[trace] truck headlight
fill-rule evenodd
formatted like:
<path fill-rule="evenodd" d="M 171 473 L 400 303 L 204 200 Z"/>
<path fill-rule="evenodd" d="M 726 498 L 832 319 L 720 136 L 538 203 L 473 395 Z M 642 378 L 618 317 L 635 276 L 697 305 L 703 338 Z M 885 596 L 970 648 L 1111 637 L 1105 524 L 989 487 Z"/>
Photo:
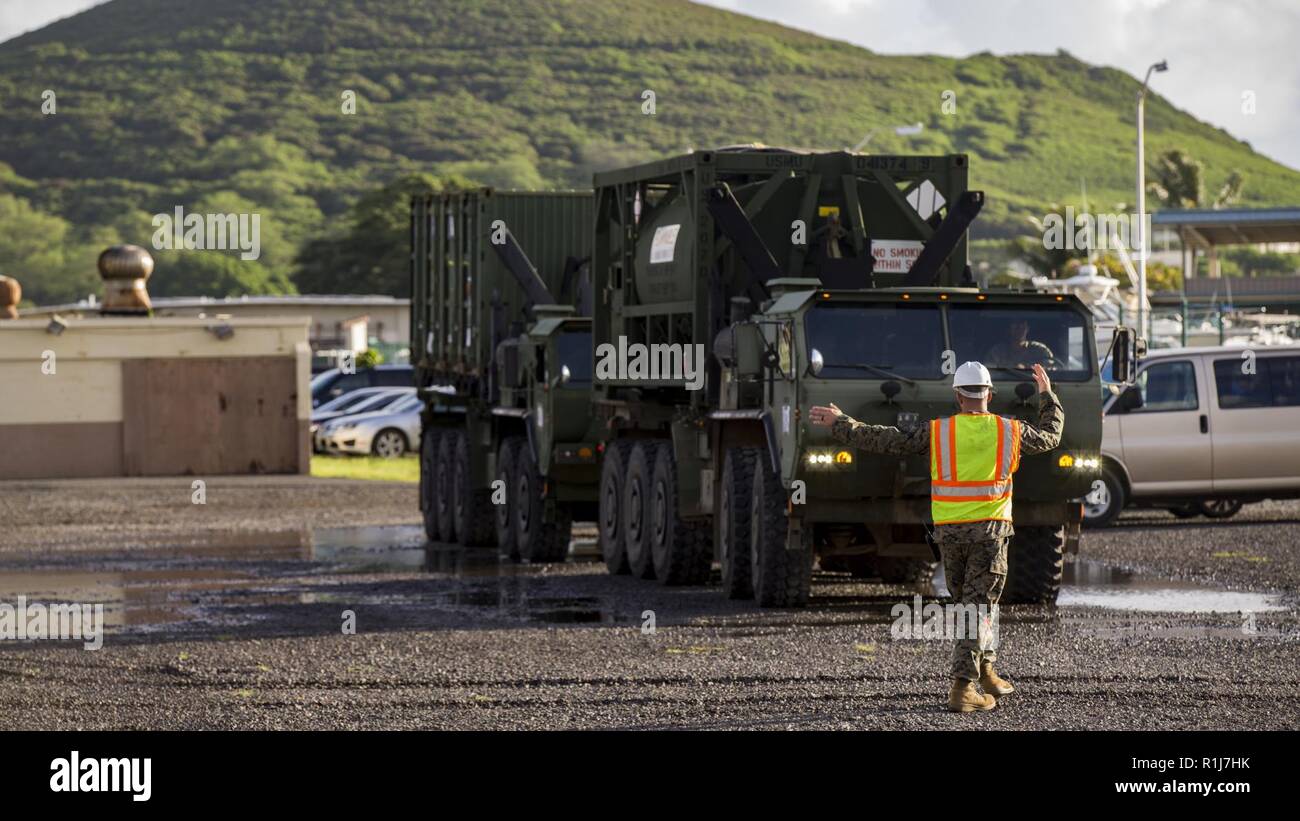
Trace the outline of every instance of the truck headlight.
<path fill-rule="evenodd" d="M 1058 459 L 1058 467 L 1069 469 L 1095 470 L 1101 467 L 1101 461 L 1099 457 L 1082 454 L 1077 454 L 1063 453 Z"/>
<path fill-rule="evenodd" d="M 807 451 L 805 458 L 805 463 L 809 468 L 822 469 L 830 469 L 838 467 L 850 467 L 853 463 L 853 455 L 851 451 L 842 449 L 837 451 L 825 450 Z"/>

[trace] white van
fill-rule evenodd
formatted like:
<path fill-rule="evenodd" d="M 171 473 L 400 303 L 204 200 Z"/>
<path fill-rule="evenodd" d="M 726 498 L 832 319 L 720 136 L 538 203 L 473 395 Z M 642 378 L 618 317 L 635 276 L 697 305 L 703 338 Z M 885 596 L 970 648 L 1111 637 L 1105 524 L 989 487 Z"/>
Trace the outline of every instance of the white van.
<path fill-rule="evenodd" d="M 1166 508 L 1179 517 L 1206 516 L 1220 519 L 1234 515 L 1245 502 L 1300 497 L 1300 349 L 1299 345 L 1260 348 L 1222 347 L 1154 350 L 1139 363 L 1134 384 L 1106 401 L 1103 412 L 1103 474 L 1084 501 L 1084 525 L 1101 526 L 1112 522 L 1126 505 Z"/>

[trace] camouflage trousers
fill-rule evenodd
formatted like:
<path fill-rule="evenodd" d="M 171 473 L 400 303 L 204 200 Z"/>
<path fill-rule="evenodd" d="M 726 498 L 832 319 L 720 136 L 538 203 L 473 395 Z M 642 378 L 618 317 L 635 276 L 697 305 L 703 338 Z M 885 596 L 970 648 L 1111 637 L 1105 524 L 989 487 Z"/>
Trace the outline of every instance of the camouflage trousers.
<path fill-rule="evenodd" d="M 954 678 L 978 680 L 982 662 L 995 662 L 998 645 L 998 603 L 1004 589 L 1008 569 L 1007 554 L 1009 539 L 984 536 L 975 538 L 963 532 L 944 534 L 945 525 L 936 528 L 936 537 L 941 549 L 947 586 L 954 602 L 978 614 L 976 636 L 969 630 L 959 630 L 952 657 L 951 674 Z M 959 628 L 965 623 L 959 620 Z"/>

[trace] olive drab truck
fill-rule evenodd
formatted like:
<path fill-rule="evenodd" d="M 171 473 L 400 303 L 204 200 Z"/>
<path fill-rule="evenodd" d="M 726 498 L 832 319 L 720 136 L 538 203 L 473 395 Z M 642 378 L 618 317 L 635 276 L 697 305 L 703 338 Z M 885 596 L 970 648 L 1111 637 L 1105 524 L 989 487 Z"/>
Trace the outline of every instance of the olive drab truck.
<path fill-rule="evenodd" d="M 585 261 L 590 256 L 593 200 L 590 192 L 517 192 L 484 189 L 412 199 L 411 215 L 412 358 L 424 405 L 419 498 L 428 539 L 471 546 L 495 545 L 509 556 L 535 561 L 562 561 L 568 551 L 573 518 L 594 519 L 599 466 L 595 431 L 590 430 L 590 292 Z"/>
<path fill-rule="evenodd" d="M 1101 384 L 1091 314 L 1074 296 L 979 289 L 968 266 L 967 230 L 983 205 L 983 194 L 969 190 L 967 156 L 889 156 L 737 146 L 597 174 L 581 209 L 575 195 L 516 194 L 518 213 L 502 210 L 502 194 L 436 198 L 413 205 L 413 348 L 427 407 L 421 497 L 431 538 L 485 544 L 497 529 L 504 549 L 536 561 L 563 558 L 560 541 L 573 517 L 594 519 L 608 571 L 675 585 L 709 583 L 719 567 L 724 594 L 770 606 L 806 605 L 814 566 L 902 583 L 932 574 L 928 458 L 879 456 L 845 447 L 808 422 L 808 408 L 833 403 L 860 421 L 909 428 L 955 412 L 950 376 L 961 362 L 975 358 L 990 366 L 996 390 L 990 411 L 1034 422 L 1038 416 L 1032 377 L 1008 356 L 1016 331 L 1051 352 L 1048 369 L 1067 416 L 1061 445 L 1051 453 L 1025 458 L 1016 477 L 1007 602 L 1054 602 L 1065 552 L 1078 544 L 1081 500 L 1099 474 Z M 1132 332 L 1121 328 L 1115 350 L 1116 374 L 1131 373 Z M 507 241 L 492 245 L 489 227 L 497 219 L 508 228 Z M 493 481 L 512 491 L 490 505 Z M 524 212 L 548 225 L 536 232 Z M 469 209 L 462 225 L 446 216 Z"/>
<path fill-rule="evenodd" d="M 1078 544 L 1080 503 L 1098 474 L 1101 427 L 1098 368 L 1091 314 L 1072 296 L 979 290 L 968 266 L 967 229 L 983 205 L 982 193 L 969 190 L 967 156 L 896 156 L 798 152 L 752 146 L 703 152 L 594 175 L 596 222 L 593 255 L 593 411 L 606 427 L 600 491 L 600 539 L 609 569 L 672 584 L 704 583 L 717 561 L 725 594 L 771 607 L 806 604 L 813 565 L 901 582 L 931 573 L 928 459 L 874 455 L 844 447 L 808 423 L 808 408 L 833 402 L 861 422 L 912 427 L 955 412 L 950 375 L 966 359 L 988 362 L 996 385 L 991 412 L 1036 422 L 1033 378 L 1009 358 L 998 364 L 1013 325 L 1052 350 L 1049 369 L 1067 416 L 1061 445 L 1050 454 L 1025 458 L 1016 479 L 1007 602 L 1053 602 L 1059 589 L 1064 552 Z M 701 387 L 669 368 L 611 369 L 606 359 L 644 348 L 661 361 L 684 356 L 693 346 L 704 346 L 707 374 Z"/>

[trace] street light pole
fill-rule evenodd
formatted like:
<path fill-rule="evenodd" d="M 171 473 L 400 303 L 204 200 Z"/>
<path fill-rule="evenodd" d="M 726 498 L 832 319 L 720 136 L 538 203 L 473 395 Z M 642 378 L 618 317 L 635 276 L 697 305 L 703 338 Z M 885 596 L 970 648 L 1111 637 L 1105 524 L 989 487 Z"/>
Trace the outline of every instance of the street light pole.
<path fill-rule="evenodd" d="M 1149 67 L 1138 95 L 1136 120 L 1137 124 L 1136 153 L 1137 191 L 1139 271 L 1138 284 L 1137 331 L 1140 338 L 1147 337 L 1147 260 L 1149 240 L 1146 229 L 1144 140 L 1144 101 L 1152 72 L 1163 72 L 1167 70 L 1167 61 L 1163 60 Z"/>

